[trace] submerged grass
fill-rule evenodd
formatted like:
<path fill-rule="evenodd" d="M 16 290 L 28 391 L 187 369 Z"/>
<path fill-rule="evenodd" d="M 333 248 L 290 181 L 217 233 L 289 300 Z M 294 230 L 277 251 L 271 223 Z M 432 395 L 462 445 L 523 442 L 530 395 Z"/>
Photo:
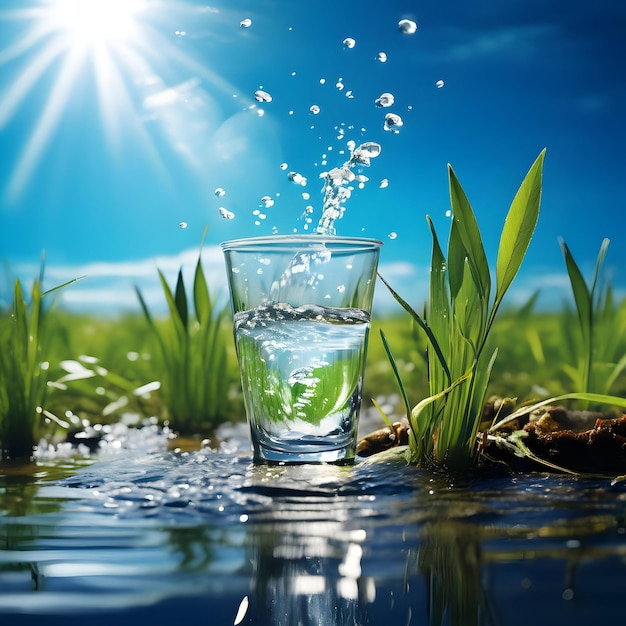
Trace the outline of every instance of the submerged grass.
<path fill-rule="evenodd" d="M 474 465 L 478 454 L 476 436 L 497 351 L 490 352 L 486 349 L 488 338 L 504 296 L 521 266 L 537 222 L 541 196 L 544 149 L 537 158 L 524 179 L 511 205 L 504 224 L 497 255 L 495 294 L 491 300 L 491 275 L 477 222 L 469 202 L 452 168 L 448 168 L 452 219 L 446 259 L 431 220 L 427 218 L 433 241 L 431 265 L 429 304 L 423 316 L 419 314 L 383 280 L 394 296 L 424 332 L 428 340 L 428 370 L 429 396 L 411 409 L 403 380 L 394 366 L 411 425 L 410 436 L 411 461 L 419 464 L 444 466 L 455 469 Z M 396 361 L 382 332 L 383 341 L 392 364 Z"/>

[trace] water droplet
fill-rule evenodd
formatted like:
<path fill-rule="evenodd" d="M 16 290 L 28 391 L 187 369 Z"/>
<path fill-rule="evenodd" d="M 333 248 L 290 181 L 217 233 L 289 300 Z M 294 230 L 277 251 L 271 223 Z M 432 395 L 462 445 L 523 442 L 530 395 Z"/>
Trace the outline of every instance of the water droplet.
<path fill-rule="evenodd" d="M 352 157 L 358 163 L 369 165 L 369 159 L 375 158 L 380 155 L 382 148 L 377 142 L 365 142 L 357 148 L 353 150 Z"/>
<path fill-rule="evenodd" d="M 243 28 L 247 28 L 251 27 L 252 23 L 252 20 L 249 18 L 244 18 L 240 23 L 240 27 Z"/>
<path fill-rule="evenodd" d="M 388 236 L 389 239 L 393 240 L 397 238 L 397 233 L 394 231 L 393 231 L 389 233 Z"/>
<path fill-rule="evenodd" d="M 443 87 L 445 83 L 444 82 L 443 80 L 438 80 L 436 83 L 436 87 L 440 89 L 441 88 Z"/>
<path fill-rule="evenodd" d="M 354 96 L 352 90 L 350 90 L 345 93 L 345 96 L 350 99 L 354 98 Z"/>
<path fill-rule="evenodd" d="M 215 196 L 219 197 L 223 197 L 226 193 L 224 189 L 220 187 L 219 187 L 215 189 L 214 194 Z"/>
<path fill-rule="evenodd" d="M 186 229 L 188 225 L 188 223 L 183 221 L 179 223 L 179 228 L 182 229 Z"/>
<path fill-rule="evenodd" d="M 268 265 L 271 263 L 271 259 L 269 258 L 267 258 L 263 257 L 265 258 L 260 258 L 259 261 L 262 265 Z"/>
<path fill-rule="evenodd" d="M 451 217 L 452 215 L 452 213 L 450 209 L 448 209 L 447 211 L 446 209 L 445 216 L 447 217 Z"/>
<path fill-rule="evenodd" d="M 234 218 L 235 216 L 236 215 L 232 212 L 221 206 L 218 210 L 222 217 L 229 220 Z"/>
<path fill-rule="evenodd" d="M 275 202 L 273 198 L 267 195 L 266 195 L 261 198 L 261 202 L 265 208 L 269 208 L 273 206 Z"/>
<path fill-rule="evenodd" d="M 385 108 L 389 107 L 393 105 L 395 100 L 393 94 L 386 92 L 380 95 L 375 101 L 375 106 L 381 108 Z"/>
<path fill-rule="evenodd" d="M 260 89 L 254 93 L 254 97 L 256 101 L 268 103 L 272 101 L 272 96 L 267 92 Z"/>
<path fill-rule="evenodd" d="M 280 164 L 280 169 L 284 171 L 288 168 L 288 164 L 285 162 L 284 162 Z"/>
<path fill-rule="evenodd" d="M 296 172 L 293 172 L 293 171 L 288 173 L 288 179 L 295 184 L 303 186 L 306 186 L 307 182 L 307 178 L 302 175 Z"/>
<path fill-rule="evenodd" d="M 256 113 L 258 117 L 263 117 L 265 115 L 265 111 L 262 109 L 257 109 Z"/>
<path fill-rule="evenodd" d="M 309 200 L 310 198 L 310 194 L 306 192 L 303 192 L 302 194 L 302 198 L 305 200 Z"/>
<path fill-rule="evenodd" d="M 376 60 L 382 63 L 385 63 L 387 60 L 387 54 L 383 52 L 379 52 L 376 57 Z"/>
<path fill-rule="evenodd" d="M 399 133 L 399 128 L 403 126 L 403 120 L 398 114 L 389 113 L 385 115 L 384 130 L 395 133 Z"/>
<path fill-rule="evenodd" d="M 354 48 L 356 44 L 356 40 L 350 37 L 348 37 L 343 40 L 343 44 L 345 48 L 350 49 Z"/>
<path fill-rule="evenodd" d="M 340 285 L 337 287 L 337 291 L 340 293 L 344 293 L 345 291 L 345 285 Z"/>
<path fill-rule="evenodd" d="M 326 79 L 325 78 L 321 78 L 319 81 L 321 85 L 324 85 L 326 83 Z"/>
<path fill-rule="evenodd" d="M 179 30 L 175 31 L 175 35 L 179 37 L 183 37 L 187 35 L 186 31 L 177 31 Z"/>
<path fill-rule="evenodd" d="M 315 115 L 319 114 L 320 110 L 320 107 L 317 105 L 312 105 L 309 110 L 313 115 Z"/>
<path fill-rule="evenodd" d="M 379 188 L 383 189 L 388 187 L 389 183 L 388 179 L 383 179 L 380 181 Z"/>
<path fill-rule="evenodd" d="M 342 81 L 342 79 L 340 78 L 335 85 L 338 90 L 341 91 L 345 88 L 345 86 Z"/>
<path fill-rule="evenodd" d="M 398 26 L 399 31 L 404 34 L 413 34 L 417 31 L 418 27 L 414 21 L 407 19 L 403 19 L 399 21 Z"/>

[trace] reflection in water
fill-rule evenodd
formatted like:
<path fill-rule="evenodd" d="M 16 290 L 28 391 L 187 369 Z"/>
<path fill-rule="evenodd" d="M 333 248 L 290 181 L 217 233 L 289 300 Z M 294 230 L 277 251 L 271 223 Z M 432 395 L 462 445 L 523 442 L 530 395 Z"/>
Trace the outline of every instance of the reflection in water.
<path fill-rule="evenodd" d="M 569 626 L 577 626 L 621 615 L 620 589 L 626 584 L 625 493 L 604 483 L 555 476 L 477 477 L 464 480 L 432 476 L 396 462 L 362 462 L 353 467 L 318 466 L 254 467 L 248 458 L 204 451 L 194 453 L 159 453 L 95 464 L 63 479 L 40 471 L 29 477 L 0 476 L 0 624 L 26 612 L 34 619 L 90 616 L 90 626 L 105 624 L 165 623 L 166 614 L 219 624 L 266 625 L 490 625 L 513 626 L 527 622 L 517 607 L 534 606 L 556 623 L 566 616 Z"/>

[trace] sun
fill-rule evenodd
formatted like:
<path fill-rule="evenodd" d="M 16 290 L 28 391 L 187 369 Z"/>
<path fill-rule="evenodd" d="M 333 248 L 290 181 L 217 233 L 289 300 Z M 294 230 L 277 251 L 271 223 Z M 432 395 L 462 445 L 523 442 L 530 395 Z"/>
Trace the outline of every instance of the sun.
<path fill-rule="evenodd" d="M 22 6 L 18 9 L 0 9 L 0 22 L 15 25 L 8 31 L 19 34 L 11 39 L 4 39 L 0 49 L 0 69 L 8 68 L 6 83 L 0 82 L 0 133 L 22 113 L 28 103 L 36 102 L 29 125 L 21 122 L 24 136 L 9 174 L 3 197 L 10 202 L 16 202 L 23 194 L 33 176 L 44 160 L 46 152 L 77 93 L 84 94 L 86 85 L 97 86 L 90 98 L 104 130 L 105 141 L 114 154 L 118 153 L 130 126 L 149 157 L 159 162 L 161 157 L 145 124 L 148 114 L 153 115 L 153 103 L 162 100 L 162 94 L 182 94 L 179 101 L 194 100 L 186 93 L 191 89 L 233 94 L 238 91 L 206 63 L 197 49 L 180 46 L 177 38 L 177 24 L 202 24 L 203 32 L 211 33 L 213 28 L 219 28 L 220 11 L 188 0 L 28 0 L 12 0 Z M 179 142 L 177 138 L 167 136 L 174 150 Z M 183 124 L 185 111 L 181 111 L 178 115 Z"/>
<path fill-rule="evenodd" d="M 86 46 L 97 46 L 115 40 L 128 40 L 137 34 L 137 26 L 136 17 L 145 7 L 145 3 L 141 0 L 56 0 L 50 5 L 49 12 L 50 27 L 63 35 L 67 38 L 69 45 Z"/>

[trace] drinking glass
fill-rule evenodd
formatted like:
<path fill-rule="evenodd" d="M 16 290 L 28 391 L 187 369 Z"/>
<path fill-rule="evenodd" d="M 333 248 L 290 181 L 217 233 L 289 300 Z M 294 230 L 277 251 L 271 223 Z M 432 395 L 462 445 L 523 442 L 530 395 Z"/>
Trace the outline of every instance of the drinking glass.
<path fill-rule="evenodd" d="M 259 237 L 222 243 L 226 265 L 234 322 L 234 333 L 254 463 L 351 463 L 354 459 L 366 353 L 376 273 L 381 242 L 374 239 L 311 234 Z"/>

